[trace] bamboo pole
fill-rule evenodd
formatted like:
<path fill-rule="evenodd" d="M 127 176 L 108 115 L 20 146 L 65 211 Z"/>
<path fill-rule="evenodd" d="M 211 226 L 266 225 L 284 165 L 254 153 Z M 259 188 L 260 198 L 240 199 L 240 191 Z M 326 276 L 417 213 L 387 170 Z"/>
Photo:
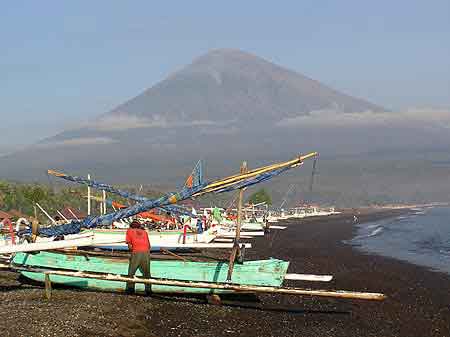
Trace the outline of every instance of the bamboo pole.
<path fill-rule="evenodd" d="M 244 190 L 242 187 L 239 192 L 238 214 L 237 220 L 236 233 L 236 241 L 238 242 L 240 238 L 240 234 L 242 221 L 242 216 L 243 196 Z M 247 163 L 248 162 L 244 161 L 240 169 L 240 173 L 243 174 L 247 172 Z"/>
<path fill-rule="evenodd" d="M 87 206 L 88 210 L 87 211 L 89 217 L 91 214 L 91 188 L 89 185 L 87 188 L 87 197 L 88 201 L 87 202 Z M 89 173 L 88 176 L 88 180 L 91 180 L 91 177 Z"/>
<path fill-rule="evenodd" d="M 160 248 L 160 251 L 164 254 L 170 255 L 180 260 L 187 262 L 191 262 L 191 261 L 185 258 L 170 251 L 166 249 Z"/>
<path fill-rule="evenodd" d="M 292 167 L 297 166 L 302 164 L 304 160 L 317 156 L 319 154 L 317 152 L 313 152 L 306 155 L 298 157 L 289 161 L 281 163 L 273 164 L 268 166 L 262 167 L 249 171 L 244 174 L 238 174 L 215 181 L 209 184 L 202 190 L 197 193 L 193 194 L 194 197 L 214 191 L 231 185 L 237 181 L 253 177 L 266 172 L 269 172 L 275 169 L 287 167 Z M 51 172 L 48 174 L 55 174 L 55 172 Z M 56 173 L 60 175 L 63 173 Z"/>
<path fill-rule="evenodd" d="M 104 190 L 102 191 L 103 207 L 103 211 L 104 213 L 102 214 L 106 215 L 107 213 L 106 197 L 106 191 Z"/>
<path fill-rule="evenodd" d="M 68 210 L 77 221 L 79 221 L 79 219 L 78 218 L 70 208 L 67 208 Z"/>
<path fill-rule="evenodd" d="M 234 266 L 234 262 L 238 253 L 239 249 L 239 244 L 241 227 L 242 219 L 242 214 L 243 194 L 244 190 L 242 187 L 239 191 L 238 208 L 236 231 L 234 243 L 230 256 L 228 273 L 227 276 L 227 281 L 231 281 Z M 241 164 L 240 173 L 243 174 L 247 172 L 247 162 L 245 161 Z"/>
<path fill-rule="evenodd" d="M 68 223 L 71 222 L 58 210 L 57 209 L 57 213 Z"/>
<path fill-rule="evenodd" d="M 50 220 L 51 220 L 53 224 L 56 224 L 56 221 L 44 210 L 46 209 L 43 209 L 39 203 L 36 203 L 36 204 L 39 208 L 49 219 Z"/>
<path fill-rule="evenodd" d="M 380 301 L 386 299 L 385 295 L 380 293 L 347 291 L 339 290 L 319 290 L 299 288 L 278 287 L 246 285 L 242 285 L 227 283 L 198 282 L 196 281 L 184 281 L 152 278 L 146 279 L 135 277 L 126 277 L 121 275 L 93 273 L 77 271 L 66 271 L 45 269 L 29 267 L 15 266 L 11 266 L 12 269 L 18 271 L 24 271 L 54 275 L 83 278 L 107 280 L 112 281 L 126 282 L 168 286 L 195 288 L 217 289 L 237 292 L 254 293 L 273 293 L 291 295 L 299 295 L 349 299 L 374 300 Z"/>

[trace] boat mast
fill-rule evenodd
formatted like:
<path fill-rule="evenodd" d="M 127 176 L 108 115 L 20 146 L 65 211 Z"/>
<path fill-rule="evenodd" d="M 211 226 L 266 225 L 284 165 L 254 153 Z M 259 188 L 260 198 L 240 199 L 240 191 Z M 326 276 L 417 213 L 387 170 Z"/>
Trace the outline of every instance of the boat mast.
<path fill-rule="evenodd" d="M 279 207 L 280 211 L 286 203 L 288 199 L 289 198 L 291 193 L 294 189 L 295 188 L 295 184 L 291 184 L 288 189 Z"/>
<path fill-rule="evenodd" d="M 236 231 L 234 243 L 230 256 L 229 268 L 227 276 L 227 281 L 231 281 L 232 274 L 235 260 L 239 250 L 240 230 L 241 230 L 242 216 L 243 195 L 245 187 L 240 189 L 239 188 L 238 209 Z M 246 161 L 244 161 L 241 166 L 240 171 L 241 174 L 245 174 L 248 170 Z"/>
<path fill-rule="evenodd" d="M 312 203 L 313 199 L 313 189 L 314 179 L 317 173 L 316 167 L 318 158 L 316 157 L 315 157 L 313 162 L 311 176 L 309 188 L 309 202 Z"/>
<path fill-rule="evenodd" d="M 103 204 L 103 214 L 106 215 L 107 213 L 106 197 L 106 191 L 104 190 L 102 190 Z"/>
<path fill-rule="evenodd" d="M 87 211 L 89 217 L 91 214 L 91 188 L 88 184 L 87 193 L 87 206 L 88 210 Z M 88 176 L 88 180 L 91 180 L 91 177 L 89 173 Z"/>

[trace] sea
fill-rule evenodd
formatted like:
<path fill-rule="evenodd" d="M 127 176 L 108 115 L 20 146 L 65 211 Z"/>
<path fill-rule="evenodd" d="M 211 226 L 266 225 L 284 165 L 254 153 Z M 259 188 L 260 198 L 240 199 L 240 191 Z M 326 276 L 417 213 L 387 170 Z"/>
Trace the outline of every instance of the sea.
<path fill-rule="evenodd" d="M 351 240 L 345 242 L 360 250 L 366 252 L 399 259 L 430 268 L 434 270 L 444 272 L 450 274 L 450 207 L 428 207 L 426 208 L 418 208 L 412 209 L 411 213 L 396 217 L 369 223 L 365 223 L 358 225 L 357 235 Z"/>

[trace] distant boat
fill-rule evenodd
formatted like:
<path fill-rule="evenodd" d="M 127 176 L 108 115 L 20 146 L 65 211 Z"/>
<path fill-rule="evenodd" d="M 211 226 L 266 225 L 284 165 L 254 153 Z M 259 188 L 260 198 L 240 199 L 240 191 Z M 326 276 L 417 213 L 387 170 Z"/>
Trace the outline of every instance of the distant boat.
<path fill-rule="evenodd" d="M 185 235 L 183 230 L 167 230 L 155 231 L 147 231 L 150 243 L 152 247 L 159 247 L 163 248 L 176 247 L 183 244 L 208 243 L 212 242 L 216 238 L 216 234 L 211 229 L 200 234 L 187 232 Z M 125 242 L 126 229 L 95 229 L 91 232 L 97 237 L 102 238 L 123 238 L 123 242 Z M 128 246 L 124 243 L 119 243 L 111 245 L 99 245 L 98 248 L 104 248 L 120 250 L 128 250 Z"/>

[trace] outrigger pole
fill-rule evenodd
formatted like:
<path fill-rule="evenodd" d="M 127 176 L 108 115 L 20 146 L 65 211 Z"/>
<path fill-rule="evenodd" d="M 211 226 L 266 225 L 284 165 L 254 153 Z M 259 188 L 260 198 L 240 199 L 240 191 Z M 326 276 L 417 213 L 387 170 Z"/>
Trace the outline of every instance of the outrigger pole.
<path fill-rule="evenodd" d="M 386 298 L 385 294 L 366 292 L 359 292 L 336 290 L 317 290 L 300 288 L 280 287 L 261 286 L 241 285 L 229 283 L 218 283 L 174 280 L 151 278 L 146 279 L 134 277 L 127 277 L 118 275 L 99 273 L 65 271 L 27 267 L 11 266 L 11 269 L 18 271 L 23 271 L 39 273 L 44 273 L 46 281 L 46 291 L 48 296 L 49 289 L 51 289 L 50 275 L 54 275 L 105 280 L 112 281 L 138 283 L 156 285 L 181 287 L 198 288 L 229 290 L 233 292 L 250 293 L 273 293 L 290 295 L 313 296 L 348 299 L 373 300 L 380 301 Z"/>

